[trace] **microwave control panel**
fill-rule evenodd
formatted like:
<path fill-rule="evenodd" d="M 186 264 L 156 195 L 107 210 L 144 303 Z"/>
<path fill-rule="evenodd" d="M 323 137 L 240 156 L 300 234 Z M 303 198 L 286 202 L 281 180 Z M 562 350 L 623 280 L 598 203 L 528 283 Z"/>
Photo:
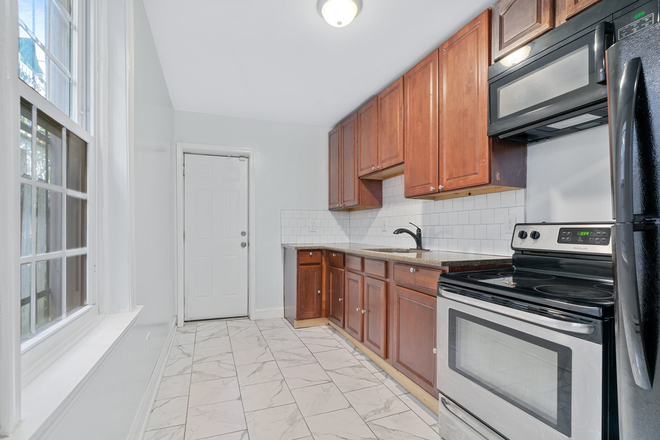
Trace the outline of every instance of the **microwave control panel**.
<path fill-rule="evenodd" d="M 658 23 L 659 19 L 659 0 L 651 0 L 644 4 L 633 9 L 614 19 L 617 41 L 624 39 Z"/>

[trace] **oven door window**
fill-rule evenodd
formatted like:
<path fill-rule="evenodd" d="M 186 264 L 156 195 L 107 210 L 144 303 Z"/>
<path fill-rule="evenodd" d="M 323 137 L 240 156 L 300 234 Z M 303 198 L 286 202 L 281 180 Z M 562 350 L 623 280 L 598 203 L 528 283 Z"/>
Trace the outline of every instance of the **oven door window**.
<path fill-rule="evenodd" d="M 469 380 L 510 403 L 567 436 L 571 437 L 572 365 L 572 353 L 570 348 L 451 309 L 449 309 L 449 367 Z"/>

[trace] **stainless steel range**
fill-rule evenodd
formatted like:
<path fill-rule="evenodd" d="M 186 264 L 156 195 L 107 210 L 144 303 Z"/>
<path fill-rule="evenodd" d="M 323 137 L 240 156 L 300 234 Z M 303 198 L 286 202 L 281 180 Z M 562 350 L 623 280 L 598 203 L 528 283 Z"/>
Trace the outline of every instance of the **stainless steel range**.
<path fill-rule="evenodd" d="M 613 328 L 614 312 L 611 224 L 517 224 L 512 242 L 513 269 L 451 273 L 441 275 L 438 288 L 438 386 L 440 393 L 439 423 L 441 436 L 447 440 L 495 439 L 526 440 L 534 439 L 555 440 L 564 439 L 597 440 L 619 438 L 616 426 L 616 388 L 614 380 Z"/>

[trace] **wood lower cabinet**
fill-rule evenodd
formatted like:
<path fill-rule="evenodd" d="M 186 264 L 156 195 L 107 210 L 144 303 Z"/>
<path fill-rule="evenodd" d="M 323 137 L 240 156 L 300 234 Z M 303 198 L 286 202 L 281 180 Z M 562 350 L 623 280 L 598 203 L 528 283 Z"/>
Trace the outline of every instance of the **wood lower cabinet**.
<path fill-rule="evenodd" d="M 329 307 L 328 318 L 343 329 L 344 327 L 344 278 L 345 274 L 343 269 L 335 267 L 329 267 L 328 272 L 328 285 Z"/>
<path fill-rule="evenodd" d="M 554 0 L 501 0 L 492 6 L 492 61 L 496 62 L 548 31 L 555 27 L 555 9 Z M 559 2 L 568 0 L 556 0 Z"/>
<path fill-rule="evenodd" d="M 419 63 L 404 75 L 404 136 L 405 162 L 404 193 L 405 197 L 413 197 L 437 192 L 439 174 L 438 169 L 438 51 L 436 50 Z"/>
<path fill-rule="evenodd" d="M 392 365 L 428 392 L 436 397 L 439 395 L 436 386 L 436 340 L 437 298 L 398 286 L 393 286 L 391 295 L 392 319 L 392 351 L 391 355 Z"/>
<path fill-rule="evenodd" d="M 385 360 L 387 357 L 387 339 L 388 301 L 388 282 L 368 277 L 364 277 L 364 308 L 365 312 L 364 327 L 364 344 L 375 353 Z"/>
<path fill-rule="evenodd" d="M 363 342 L 364 314 L 362 311 L 364 310 L 363 284 L 363 276 L 350 272 L 345 272 L 344 299 L 345 297 L 344 312 L 344 330 L 359 341 Z"/>
<path fill-rule="evenodd" d="M 315 264 L 311 265 L 300 265 L 298 271 L 298 283 L 297 320 L 312 319 L 322 317 L 322 294 L 323 290 L 322 283 L 322 268 L 321 264 Z"/>

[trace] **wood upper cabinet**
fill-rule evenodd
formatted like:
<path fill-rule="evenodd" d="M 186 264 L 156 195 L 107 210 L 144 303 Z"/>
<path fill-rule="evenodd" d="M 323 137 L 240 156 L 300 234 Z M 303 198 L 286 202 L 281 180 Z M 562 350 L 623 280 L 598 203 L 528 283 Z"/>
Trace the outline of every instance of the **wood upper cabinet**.
<path fill-rule="evenodd" d="M 357 113 L 359 130 L 358 133 L 358 142 L 359 156 L 358 175 L 363 176 L 375 172 L 378 166 L 378 154 L 377 150 L 378 146 L 378 98 L 374 98 L 361 108 Z"/>
<path fill-rule="evenodd" d="M 357 116 L 357 112 L 341 123 L 342 157 L 342 203 L 343 207 L 354 207 L 359 204 L 358 187 L 357 158 L 356 159 L 357 149 L 358 121 Z"/>
<path fill-rule="evenodd" d="M 388 302 L 388 286 L 387 282 L 368 277 L 364 277 L 364 308 L 365 312 L 364 329 L 364 344 L 383 359 L 387 358 L 387 328 L 388 310 L 387 306 Z"/>
<path fill-rule="evenodd" d="M 404 134 L 405 162 L 404 193 L 406 197 L 412 197 L 434 193 L 438 191 L 439 174 L 438 169 L 438 51 L 436 50 L 419 63 L 404 75 Z"/>
<path fill-rule="evenodd" d="M 358 174 L 358 132 L 359 128 L 358 113 L 355 113 L 341 123 L 329 133 L 329 210 L 341 209 L 374 208 L 382 207 L 382 182 L 373 180 L 360 180 Z"/>
<path fill-rule="evenodd" d="M 344 270 L 340 268 L 330 266 L 328 270 L 328 283 L 329 309 L 328 318 L 342 328 L 344 327 Z"/>
<path fill-rule="evenodd" d="M 428 392 L 437 397 L 438 393 L 436 386 L 436 325 L 437 317 L 436 308 L 437 298 L 394 285 L 391 304 L 393 309 L 392 332 L 392 365 Z"/>
<path fill-rule="evenodd" d="M 344 295 L 345 301 L 344 320 L 344 327 L 346 332 L 362 343 L 363 340 L 363 331 L 364 315 L 361 310 L 364 310 L 363 293 L 363 276 L 349 272 L 345 272 L 345 277 Z"/>
<path fill-rule="evenodd" d="M 493 62 L 497 61 L 553 28 L 555 24 L 555 9 L 554 0 L 501 0 L 492 6 L 492 58 Z M 591 0 L 558 0 L 556 1 L 586 2 Z"/>
<path fill-rule="evenodd" d="M 404 78 L 402 77 L 378 95 L 378 159 L 377 166 L 384 170 L 404 163 Z"/>
<path fill-rule="evenodd" d="M 487 10 L 442 45 L 439 50 L 439 69 L 440 73 L 439 90 L 440 111 L 439 124 L 439 179 L 444 191 L 488 184 L 490 177 L 490 139 L 487 135 L 488 107 L 488 75 L 489 11 Z"/>
<path fill-rule="evenodd" d="M 564 23 L 569 19 L 582 12 L 602 0 L 556 0 L 555 16 L 556 26 L 558 26 Z"/>
<path fill-rule="evenodd" d="M 300 265 L 298 271 L 297 316 L 298 320 L 318 318 L 322 317 L 322 267 L 319 263 L 312 265 Z"/>
<path fill-rule="evenodd" d="M 340 127 L 338 126 L 329 132 L 329 209 L 335 209 L 340 207 L 341 183 L 341 160 L 340 137 Z"/>

